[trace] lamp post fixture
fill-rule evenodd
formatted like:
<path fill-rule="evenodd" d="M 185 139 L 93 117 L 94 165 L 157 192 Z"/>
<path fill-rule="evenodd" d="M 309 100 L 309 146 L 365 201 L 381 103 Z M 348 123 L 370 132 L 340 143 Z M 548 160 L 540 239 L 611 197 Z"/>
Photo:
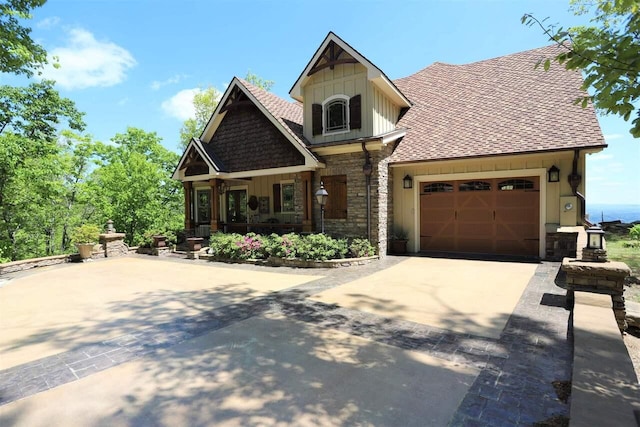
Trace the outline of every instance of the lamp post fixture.
<path fill-rule="evenodd" d="M 587 244 L 587 248 L 592 249 L 604 249 L 603 244 L 604 231 L 600 227 L 594 226 L 586 230 L 587 236 L 588 237 Z"/>
<path fill-rule="evenodd" d="M 328 197 L 328 193 L 324 187 L 324 185 L 322 181 L 321 180 L 321 185 L 319 190 L 315 193 L 317 200 L 320 205 L 321 211 L 321 231 L 324 235 L 324 210 Z"/>
<path fill-rule="evenodd" d="M 589 228 L 586 230 L 587 236 L 587 245 L 582 252 L 582 261 L 591 262 L 607 262 L 607 254 L 604 245 L 604 231 L 599 227 L 595 226 Z"/>

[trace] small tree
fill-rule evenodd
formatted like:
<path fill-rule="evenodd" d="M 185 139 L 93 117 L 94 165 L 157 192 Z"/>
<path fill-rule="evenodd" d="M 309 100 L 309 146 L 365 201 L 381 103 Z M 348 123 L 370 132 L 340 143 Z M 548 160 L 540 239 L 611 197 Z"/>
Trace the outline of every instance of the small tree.
<path fill-rule="evenodd" d="M 593 95 L 577 99 L 575 103 L 581 103 L 584 109 L 591 100 L 597 109 L 604 112 L 621 116 L 627 122 L 636 110 L 636 117 L 632 122 L 631 133 L 635 138 L 640 138 L 640 110 L 637 110 L 640 93 L 640 3 L 636 0 L 571 0 L 571 10 L 577 15 L 585 15 L 593 11 L 594 15 L 590 22 L 594 25 L 565 28 L 545 24 L 545 20 L 540 20 L 530 14 L 525 14 L 521 21 L 528 26 L 538 25 L 550 40 L 565 49 L 553 59 L 569 70 L 581 70 L 585 75 L 583 90 L 592 89 Z M 549 68 L 551 60 L 547 59 L 543 63 L 545 69 Z"/>

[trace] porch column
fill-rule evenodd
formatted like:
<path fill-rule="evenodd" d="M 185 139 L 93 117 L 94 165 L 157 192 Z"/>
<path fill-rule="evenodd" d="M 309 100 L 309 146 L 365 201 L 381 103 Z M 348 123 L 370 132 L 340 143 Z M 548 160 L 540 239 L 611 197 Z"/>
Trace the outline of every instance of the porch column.
<path fill-rule="evenodd" d="M 213 178 L 209 180 L 210 187 L 212 196 L 210 200 L 211 217 L 211 221 L 210 225 L 211 233 L 216 233 L 219 229 L 219 219 L 220 215 L 219 208 L 219 202 L 218 179 Z"/>
<path fill-rule="evenodd" d="M 303 228 L 302 226 L 303 232 L 313 232 L 313 219 L 312 202 L 313 198 L 312 185 L 312 171 L 306 171 L 301 173 L 301 183 L 303 190 L 303 215 L 302 220 Z"/>
<path fill-rule="evenodd" d="M 192 181 L 184 181 L 183 184 L 185 205 L 184 206 L 184 224 L 185 230 L 192 230 L 193 226 L 191 214 L 192 208 L 191 210 L 192 198 Z"/>

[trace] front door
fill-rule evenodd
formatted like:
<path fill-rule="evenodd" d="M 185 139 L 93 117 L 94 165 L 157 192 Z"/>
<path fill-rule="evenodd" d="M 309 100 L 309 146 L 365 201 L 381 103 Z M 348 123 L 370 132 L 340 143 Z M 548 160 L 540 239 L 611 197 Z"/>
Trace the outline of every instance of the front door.
<path fill-rule="evenodd" d="M 226 200 L 227 212 L 226 219 L 228 223 L 247 223 L 247 194 L 246 190 L 230 190 L 226 192 Z"/>

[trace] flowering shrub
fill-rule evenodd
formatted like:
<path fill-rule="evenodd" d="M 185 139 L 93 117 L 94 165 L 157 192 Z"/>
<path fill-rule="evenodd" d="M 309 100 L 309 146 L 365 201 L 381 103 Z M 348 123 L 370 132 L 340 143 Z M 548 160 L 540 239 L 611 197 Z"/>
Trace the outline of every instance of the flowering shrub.
<path fill-rule="evenodd" d="M 262 236 L 253 233 L 249 233 L 239 238 L 239 240 L 235 241 L 235 245 L 237 246 L 239 251 L 236 258 L 245 259 L 265 259 L 268 255 L 266 249 L 266 245 L 264 244 Z"/>
<path fill-rule="evenodd" d="M 230 234 L 216 233 L 210 236 L 209 253 L 228 259 L 265 259 L 271 256 L 281 258 L 299 258 L 305 260 L 324 260 L 344 258 L 349 252 L 352 257 L 370 256 L 375 254 L 375 249 L 367 239 L 354 239 L 349 246 L 346 239 L 335 239 L 324 234 L 314 234 L 303 236 L 293 233 L 281 236 L 274 234 L 263 236 L 253 233 L 242 235 L 234 233 Z"/>

